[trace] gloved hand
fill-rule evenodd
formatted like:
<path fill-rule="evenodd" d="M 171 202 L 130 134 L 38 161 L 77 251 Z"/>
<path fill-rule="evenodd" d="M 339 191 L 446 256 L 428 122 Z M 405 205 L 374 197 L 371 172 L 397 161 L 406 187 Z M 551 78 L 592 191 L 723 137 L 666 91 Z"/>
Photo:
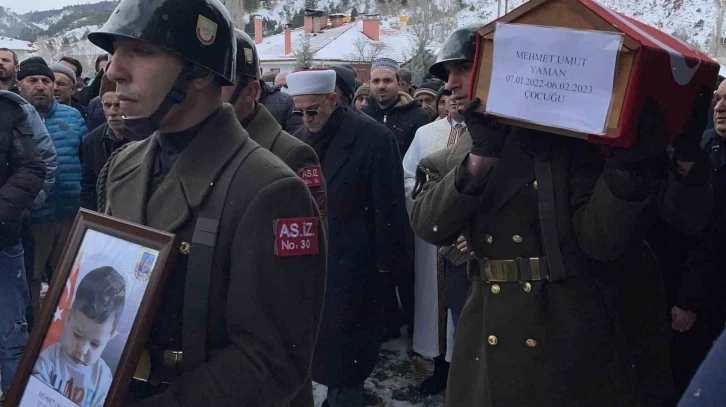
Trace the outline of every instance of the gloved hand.
<path fill-rule="evenodd" d="M 625 148 L 617 147 L 612 149 L 611 158 L 615 161 L 616 167 L 623 168 L 629 168 L 636 164 L 649 162 L 665 152 L 668 144 L 669 134 L 667 123 L 665 117 L 654 99 L 650 98 L 646 100 L 644 110 L 638 122 L 637 139 L 636 144 L 629 148 Z"/>
<path fill-rule="evenodd" d="M 478 97 L 466 104 L 463 113 L 467 127 L 472 139 L 472 147 L 471 154 L 487 157 L 499 157 L 503 148 L 507 133 L 505 127 L 496 123 L 490 118 L 481 114 L 476 112 L 482 102 Z"/>

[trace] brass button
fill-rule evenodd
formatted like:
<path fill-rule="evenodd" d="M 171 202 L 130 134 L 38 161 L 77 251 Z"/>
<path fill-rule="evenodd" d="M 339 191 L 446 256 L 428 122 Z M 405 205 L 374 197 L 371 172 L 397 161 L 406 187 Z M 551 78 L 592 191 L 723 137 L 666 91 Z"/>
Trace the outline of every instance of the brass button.
<path fill-rule="evenodd" d="M 492 335 L 491 334 L 488 338 L 488 341 L 489 345 L 494 346 L 496 346 L 498 343 L 498 339 L 496 336 Z"/>
<path fill-rule="evenodd" d="M 491 291 L 493 294 L 497 294 L 500 293 L 501 289 L 499 285 L 497 284 L 493 284 L 491 287 Z"/>
<path fill-rule="evenodd" d="M 538 183 L 536 179 L 533 183 L 533 186 L 536 191 L 538 188 Z"/>
<path fill-rule="evenodd" d="M 537 342 L 533 339 L 527 339 L 525 342 L 528 347 L 533 348 L 537 346 Z"/>
<path fill-rule="evenodd" d="M 485 239 L 486 243 L 491 244 L 493 243 L 493 236 L 489 234 L 488 233 L 485 237 Z"/>
<path fill-rule="evenodd" d="M 532 288 L 532 285 L 528 282 L 526 282 L 523 286 L 524 291 L 528 293 L 531 292 Z"/>
<path fill-rule="evenodd" d="M 179 249 L 180 253 L 184 255 L 189 255 L 191 250 L 191 247 L 189 243 L 187 242 L 182 242 Z"/>
<path fill-rule="evenodd" d="M 523 241 L 524 240 L 522 236 L 518 235 L 514 235 L 512 238 L 515 243 L 522 243 Z"/>

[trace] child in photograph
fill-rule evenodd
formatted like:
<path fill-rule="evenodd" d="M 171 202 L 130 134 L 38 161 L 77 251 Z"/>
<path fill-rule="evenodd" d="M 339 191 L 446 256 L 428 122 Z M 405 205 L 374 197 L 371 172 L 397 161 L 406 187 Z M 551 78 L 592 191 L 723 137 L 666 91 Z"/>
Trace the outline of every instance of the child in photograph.
<path fill-rule="evenodd" d="M 104 266 L 91 271 L 79 282 L 75 297 L 67 316 L 60 341 L 43 351 L 33 369 L 33 376 L 45 383 L 79 406 L 84 407 L 102 407 L 112 380 L 112 372 L 101 356 L 108 342 L 117 335 L 117 326 L 125 304 L 126 286 L 124 278 L 112 267 Z"/>

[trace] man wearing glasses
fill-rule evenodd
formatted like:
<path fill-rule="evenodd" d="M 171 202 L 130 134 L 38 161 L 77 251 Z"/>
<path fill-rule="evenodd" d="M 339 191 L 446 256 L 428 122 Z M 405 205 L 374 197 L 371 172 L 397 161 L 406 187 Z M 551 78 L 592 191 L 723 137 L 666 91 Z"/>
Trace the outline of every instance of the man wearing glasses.
<path fill-rule="evenodd" d="M 313 361 L 313 380 L 328 387 L 328 398 L 322 406 L 362 406 L 363 383 L 372 371 L 378 354 L 383 326 L 381 295 L 386 273 L 401 266 L 405 250 L 408 217 L 405 207 L 402 164 L 395 138 L 385 126 L 342 105 L 335 91 L 336 73 L 328 69 L 293 72 L 286 78 L 294 104 L 294 113 L 302 117 L 303 127 L 294 134 L 313 147 L 319 158 L 328 190 L 328 213 L 329 236 L 328 276 L 321 325 Z"/>

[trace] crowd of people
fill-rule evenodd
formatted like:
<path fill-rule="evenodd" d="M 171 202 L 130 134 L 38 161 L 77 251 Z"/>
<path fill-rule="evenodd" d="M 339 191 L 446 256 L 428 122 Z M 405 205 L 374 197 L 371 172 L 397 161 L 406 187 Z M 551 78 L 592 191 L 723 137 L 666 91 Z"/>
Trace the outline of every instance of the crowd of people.
<path fill-rule="evenodd" d="M 418 386 L 422 395 L 446 394 L 446 407 L 535 405 L 559 406 L 706 406 L 723 396 L 724 336 L 711 353 L 722 362 L 706 361 L 694 382 L 699 391 L 685 391 L 726 324 L 726 297 L 719 292 L 726 280 L 720 243 L 726 240 L 726 81 L 696 99 L 687 128 L 674 140 L 666 140 L 667 121 L 654 101 L 640 118 L 634 147 L 606 149 L 586 141 L 499 123 L 477 112 L 482 101 L 470 97 L 478 25 L 461 26 L 451 33 L 426 76 L 415 85 L 410 71 L 389 57 L 374 60 L 365 76 L 348 64 L 286 73 L 263 73 L 253 39 L 233 25 L 224 5 L 215 0 L 122 0 L 116 13 L 88 39 L 106 53 L 96 60 L 93 79 L 85 82 L 81 62 L 67 56 L 54 63 L 35 56 L 20 62 L 12 50 L 0 49 L 0 388 L 7 395 L 42 302 L 40 285 L 51 282 L 77 212 L 82 208 L 176 234 L 183 241 L 145 343 L 149 375 L 134 378 L 126 398 L 134 406 L 313 406 L 312 381 L 327 386 L 326 407 L 364 406 L 364 383 L 375 367 L 382 342 L 406 336 L 409 356 L 434 359 L 434 372 Z M 273 225 L 302 223 L 316 244 L 287 253 Z M 211 223 L 213 239 L 202 243 L 194 237 Z M 97 357 L 74 353 L 72 361 Z"/>

